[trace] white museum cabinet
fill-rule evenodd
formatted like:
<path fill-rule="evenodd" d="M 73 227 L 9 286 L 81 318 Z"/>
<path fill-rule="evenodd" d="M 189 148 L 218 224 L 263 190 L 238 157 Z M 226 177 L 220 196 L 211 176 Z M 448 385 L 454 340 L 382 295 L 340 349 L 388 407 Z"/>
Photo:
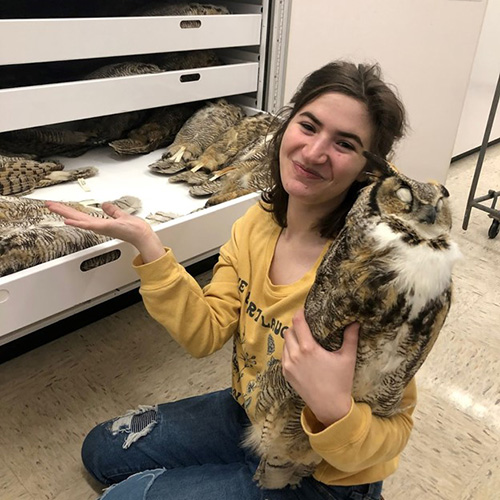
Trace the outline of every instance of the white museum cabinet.
<path fill-rule="evenodd" d="M 233 14 L 226 16 L 199 16 L 200 29 L 182 29 L 182 17 L 43 19 L 0 19 L 0 65 L 5 65 L 211 48 L 217 49 L 225 62 L 223 66 L 139 76 L 62 83 L 0 90 L 0 131 L 4 131 L 183 102 L 227 96 L 248 107 L 274 112 L 287 102 L 303 76 L 330 60 L 341 58 L 361 62 L 380 62 L 387 80 L 397 86 L 410 115 L 410 133 L 398 148 L 396 159 L 402 171 L 417 178 L 445 180 L 486 5 L 482 0 L 382 0 L 374 3 L 363 0 L 292 0 L 270 1 L 249 0 L 225 2 Z M 144 205 L 140 216 L 159 210 L 180 213 L 178 218 L 155 227 L 163 242 L 171 247 L 180 262 L 187 265 L 217 253 L 219 246 L 229 238 L 231 225 L 258 197 L 254 194 L 194 213 L 205 201 L 190 198 L 185 187 L 172 184 L 148 172 L 147 166 L 161 156 L 163 150 L 117 162 L 107 147 L 64 162 L 67 168 L 94 165 L 101 171 L 98 176 L 85 180 L 92 192 L 86 193 L 75 183 L 36 190 L 30 197 L 77 201 L 91 197 L 101 201 L 129 194 L 140 197 Z M 130 265 L 135 249 L 115 240 L 0 278 L 0 345 L 138 286 L 137 276 Z M 117 248 L 122 253 L 117 260 L 85 272 L 80 270 L 81 262 Z M 182 81 L 185 74 L 196 74 L 196 80 Z"/>

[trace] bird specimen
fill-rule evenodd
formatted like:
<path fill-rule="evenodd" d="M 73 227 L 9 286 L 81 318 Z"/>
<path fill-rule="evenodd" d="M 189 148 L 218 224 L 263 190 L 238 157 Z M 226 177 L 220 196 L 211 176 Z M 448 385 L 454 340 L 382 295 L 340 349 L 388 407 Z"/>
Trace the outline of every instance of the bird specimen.
<path fill-rule="evenodd" d="M 97 139 L 96 135 L 90 131 L 82 131 L 63 129 L 59 126 L 43 126 L 5 132 L 0 134 L 0 148 L 8 152 L 13 155 L 18 154 L 31 154 L 43 158 L 56 155 L 73 156 L 77 156 L 94 147 Z"/>
<path fill-rule="evenodd" d="M 273 116 L 269 113 L 261 112 L 251 116 L 245 116 L 234 125 L 228 129 L 213 143 L 207 148 L 203 152 L 198 158 L 190 162 L 190 166 L 194 172 L 201 168 L 212 173 L 218 169 L 226 167 L 246 148 L 260 137 L 265 137 L 269 132 L 270 127 L 273 121 Z"/>
<path fill-rule="evenodd" d="M 98 171 L 96 167 L 84 167 L 79 169 L 69 170 L 65 171 L 62 163 L 54 160 L 40 161 L 24 156 L 8 156 L 0 155 L 0 195 L 24 195 L 30 193 L 35 189 L 61 183 L 90 177 L 96 175 Z"/>
<path fill-rule="evenodd" d="M 388 417 L 399 412 L 403 391 L 427 357 L 437 338 L 449 310 L 452 291 L 452 266 L 461 254 L 450 238 L 451 218 L 447 189 L 436 183 L 417 182 L 396 171 L 393 167 L 369 153 L 364 153 L 372 164 L 377 164 L 380 176 L 362 190 L 347 217 L 344 227 L 325 254 L 305 302 L 305 317 L 315 339 L 325 349 L 332 351 L 341 348 L 344 328 L 356 320 L 360 325 L 359 339 L 352 394 L 354 401 L 368 403 L 374 415 Z M 255 449 L 261 458 L 254 478 L 262 488 L 281 488 L 288 484 L 297 485 L 303 477 L 312 473 L 322 458 L 310 447 L 309 440 L 299 423 L 304 402 L 283 377 L 280 360 L 271 358 L 266 369 L 257 380 L 256 420 L 247 437 L 247 444 Z"/>
<path fill-rule="evenodd" d="M 109 145 L 118 153 L 123 155 L 140 154 L 148 153 L 154 150 L 165 146 L 171 143 L 182 126 L 186 121 L 196 110 L 199 106 L 198 102 L 168 106 L 156 109 L 146 121 L 140 127 L 129 132 L 126 138 L 110 142 Z"/>
<path fill-rule="evenodd" d="M 199 157 L 205 149 L 229 128 L 234 125 L 244 117 L 242 107 L 229 103 L 224 99 L 220 99 L 214 102 L 208 102 L 188 119 L 177 134 L 174 141 L 166 150 L 161 159 L 148 166 L 152 171 L 164 174 L 173 174 L 185 169 L 189 161 Z"/>
<path fill-rule="evenodd" d="M 85 75 L 83 79 L 89 79 L 112 78 L 137 75 L 159 73 L 163 70 L 155 64 L 136 61 L 124 61 L 105 65 Z"/>
<path fill-rule="evenodd" d="M 4 276 L 95 245 L 112 239 L 89 231 L 65 225 L 62 217 L 51 212 L 45 207 L 45 202 L 41 200 L 8 196 L 0 196 L 0 276 Z M 140 201 L 134 197 L 126 196 L 112 202 L 129 213 L 135 213 L 141 206 Z M 65 203 L 78 210 L 96 217 L 107 217 L 102 210 L 74 202 Z M 104 255 L 101 259 L 97 258 L 92 264 L 98 265 L 114 259 L 112 255 Z"/>
<path fill-rule="evenodd" d="M 259 136 L 240 152 L 228 166 L 218 171 L 207 180 L 202 183 L 195 183 L 188 192 L 193 196 L 202 196 L 211 195 L 204 206 L 208 207 L 257 191 L 269 189 L 272 182 L 270 171 L 268 146 L 279 124 L 279 119 L 274 119 L 269 126 L 267 135 Z M 202 170 L 195 172 L 189 171 L 192 176 L 199 175 Z"/>
<path fill-rule="evenodd" d="M 173 71 L 197 68 L 209 67 L 221 65 L 222 63 L 214 50 L 196 50 L 192 51 L 172 52 L 148 56 L 162 71 Z"/>
<path fill-rule="evenodd" d="M 169 4 L 164 2 L 153 2 L 132 11 L 131 15 L 146 16 L 164 16 L 213 15 L 223 15 L 231 13 L 226 7 L 209 4 L 191 3 L 173 3 Z"/>
<path fill-rule="evenodd" d="M 190 185 L 194 186 L 201 185 L 210 180 L 212 174 L 202 171 L 193 172 L 190 170 L 185 170 L 180 172 L 169 177 L 169 183 L 179 183 L 184 182 Z"/>

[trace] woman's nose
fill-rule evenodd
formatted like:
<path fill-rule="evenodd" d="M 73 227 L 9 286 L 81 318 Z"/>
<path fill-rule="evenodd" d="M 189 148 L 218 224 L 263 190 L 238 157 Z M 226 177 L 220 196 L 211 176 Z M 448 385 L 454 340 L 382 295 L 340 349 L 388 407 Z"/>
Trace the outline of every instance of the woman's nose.
<path fill-rule="evenodd" d="M 304 159 L 312 163 L 324 163 L 327 158 L 326 145 L 324 141 L 320 138 L 314 137 L 304 146 L 303 151 L 303 155 Z"/>

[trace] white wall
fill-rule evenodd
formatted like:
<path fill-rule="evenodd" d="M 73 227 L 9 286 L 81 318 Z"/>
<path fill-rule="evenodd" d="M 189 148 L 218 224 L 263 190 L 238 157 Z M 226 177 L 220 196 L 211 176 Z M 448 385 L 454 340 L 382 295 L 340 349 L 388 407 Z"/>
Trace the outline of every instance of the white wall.
<path fill-rule="evenodd" d="M 337 58 L 349 59 L 355 62 L 380 62 L 386 80 L 396 85 L 407 109 L 411 128 L 408 137 L 398 146 L 395 160 L 401 170 L 411 176 L 423 180 L 434 179 L 445 182 L 486 5 L 485 0 L 292 0 L 285 78 L 284 103 L 288 101 L 304 75 Z"/>
<path fill-rule="evenodd" d="M 473 66 L 469 85 L 460 121 L 457 135 L 453 151 L 453 157 L 480 146 L 483 140 L 484 133 L 490 110 L 494 92 L 500 70 L 500 0 L 489 0 Z M 490 141 L 500 138 L 500 110 L 497 110 L 497 115 L 490 136 Z"/>

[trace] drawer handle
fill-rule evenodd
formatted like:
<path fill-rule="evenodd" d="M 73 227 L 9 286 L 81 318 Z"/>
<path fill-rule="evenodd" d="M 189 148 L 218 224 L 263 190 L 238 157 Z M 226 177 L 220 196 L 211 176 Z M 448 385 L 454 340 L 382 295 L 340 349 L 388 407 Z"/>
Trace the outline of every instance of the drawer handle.
<path fill-rule="evenodd" d="M 9 299 L 9 295 L 10 295 L 8 290 L 4 289 L 0 290 L 0 303 L 4 303 L 5 302 Z"/>
<path fill-rule="evenodd" d="M 121 250 L 114 250 L 83 261 L 80 265 L 80 270 L 85 272 L 117 260 L 121 254 Z"/>
<path fill-rule="evenodd" d="M 199 73 L 194 73 L 192 74 L 181 75 L 180 77 L 180 80 L 182 83 L 196 81 L 200 80 L 201 76 Z"/>
<path fill-rule="evenodd" d="M 202 23 L 201 22 L 200 20 L 185 20 L 180 22 L 180 28 L 183 29 L 187 29 L 200 28 Z"/>

